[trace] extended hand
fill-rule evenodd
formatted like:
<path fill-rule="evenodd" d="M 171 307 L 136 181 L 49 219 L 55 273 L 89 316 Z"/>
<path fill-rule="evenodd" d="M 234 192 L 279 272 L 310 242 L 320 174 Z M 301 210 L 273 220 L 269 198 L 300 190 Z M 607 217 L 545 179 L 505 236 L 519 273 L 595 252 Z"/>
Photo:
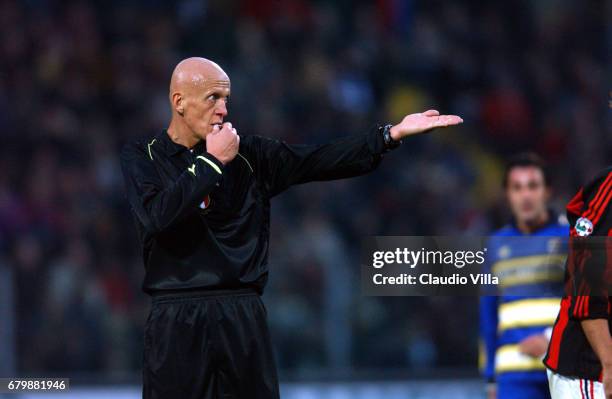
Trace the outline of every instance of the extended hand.
<path fill-rule="evenodd" d="M 548 347 L 549 340 L 545 335 L 541 334 L 535 334 L 527 337 L 522 340 L 519 344 L 519 350 L 520 352 L 533 357 L 539 358 L 545 355 Z"/>
<path fill-rule="evenodd" d="M 220 130 L 217 124 L 213 128 L 212 133 L 208 134 L 206 138 L 206 144 L 207 152 L 211 154 L 225 165 L 232 160 L 233 160 L 238 152 L 239 146 L 239 137 L 235 128 L 233 128 L 231 123 L 226 122 Z"/>
<path fill-rule="evenodd" d="M 463 122 L 463 119 L 455 115 L 440 115 L 437 110 L 429 110 L 422 113 L 411 114 L 404 117 L 401 122 L 390 129 L 390 135 L 394 140 L 398 141 L 405 137 L 412 135 L 426 132 L 435 128 L 457 125 Z"/>

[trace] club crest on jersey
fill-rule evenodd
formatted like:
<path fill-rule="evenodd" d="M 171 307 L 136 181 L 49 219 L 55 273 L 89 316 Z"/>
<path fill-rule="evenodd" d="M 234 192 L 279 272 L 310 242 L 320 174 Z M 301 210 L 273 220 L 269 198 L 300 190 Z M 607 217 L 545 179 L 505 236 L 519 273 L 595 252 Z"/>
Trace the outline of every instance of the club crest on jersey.
<path fill-rule="evenodd" d="M 588 219 L 584 217 L 580 217 L 577 221 L 575 225 L 575 229 L 577 234 L 582 237 L 588 236 L 592 234 L 593 230 L 593 223 Z"/>
<path fill-rule="evenodd" d="M 201 209 L 205 209 L 209 208 L 210 204 L 211 204 L 211 200 L 209 195 L 207 195 L 204 199 L 199 206 Z"/>

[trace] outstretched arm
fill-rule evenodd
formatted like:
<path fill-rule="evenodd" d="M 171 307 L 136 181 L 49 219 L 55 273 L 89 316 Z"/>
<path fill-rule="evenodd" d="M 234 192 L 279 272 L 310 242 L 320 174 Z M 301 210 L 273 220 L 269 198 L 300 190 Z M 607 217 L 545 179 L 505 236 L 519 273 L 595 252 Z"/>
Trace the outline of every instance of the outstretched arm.
<path fill-rule="evenodd" d="M 255 167 L 255 172 L 264 185 L 270 197 L 280 193 L 292 185 L 315 181 L 339 179 L 363 175 L 375 169 L 379 164 L 383 154 L 390 149 L 384 140 L 382 132 L 378 129 L 372 129 L 368 134 L 345 137 L 322 145 L 291 145 L 281 141 L 257 136 L 246 136 L 241 143 L 241 154 L 245 155 Z M 429 131 L 435 128 L 455 125 L 463 122 L 460 117 L 452 115 L 441 115 L 436 111 L 431 110 L 423 113 L 407 115 L 401 122 L 390 129 L 391 138 L 398 141 L 405 137 Z"/>

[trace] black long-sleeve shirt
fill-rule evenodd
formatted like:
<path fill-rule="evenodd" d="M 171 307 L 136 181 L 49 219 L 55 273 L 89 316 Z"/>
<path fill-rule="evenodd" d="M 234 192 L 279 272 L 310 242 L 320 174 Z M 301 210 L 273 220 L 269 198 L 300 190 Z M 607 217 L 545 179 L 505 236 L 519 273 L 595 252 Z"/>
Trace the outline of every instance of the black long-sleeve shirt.
<path fill-rule="evenodd" d="M 351 136 L 323 145 L 289 145 L 280 141 L 258 136 L 240 136 L 239 154 L 225 166 L 205 150 L 205 142 L 200 142 L 191 150 L 172 141 L 165 130 L 149 141 L 135 141 L 125 145 L 121 154 L 121 163 L 126 185 L 128 198 L 142 244 L 145 269 L 143 290 L 150 294 L 168 290 L 252 288 L 262 293 L 267 280 L 270 213 L 270 198 L 280 193 L 292 185 L 315 181 L 345 178 L 366 174 L 377 167 L 386 149 L 380 129 L 372 129 L 368 134 Z"/>

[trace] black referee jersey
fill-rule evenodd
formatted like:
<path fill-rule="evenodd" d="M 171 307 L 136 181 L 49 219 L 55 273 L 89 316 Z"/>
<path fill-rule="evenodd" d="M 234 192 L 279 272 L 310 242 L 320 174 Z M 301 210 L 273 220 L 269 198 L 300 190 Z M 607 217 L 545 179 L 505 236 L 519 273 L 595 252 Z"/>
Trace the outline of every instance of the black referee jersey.
<path fill-rule="evenodd" d="M 257 136 L 241 136 L 239 154 L 225 166 L 207 152 L 203 140 L 191 150 L 172 141 L 165 131 L 147 141 L 136 141 L 126 145 L 121 154 L 122 168 L 126 182 L 128 197 L 142 244 L 145 267 L 144 291 L 153 296 L 152 306 L 145 326 L 143 368 L 143 399 L 216 399 L 223 398 L 246 399 L 277 399 L 279 395 L 278 379 L 264 305 L 260 298 L 266 283 L 270 217 L 270 198 L 292 185 L 318 180 L 328 180 L 362 175 L 376 168 L 386 150 L 382 133 L 379 127 L 364 135 L 348 137 L 323 145 L 293 145 Z"/>
<path fill-rule="evenodd" d="M 569 377 L 602 381 L 602 365 L 590 344 L 581 326 L 581 321 L 588 319 L 607 319 L 609 327 L 612 331 L 612 320 L 610 316 L 610 300 L 609 291 L 611 264 L 612 258 L 606 253 L 612 250 L 610 244 L 612 233 L 612 168 L 608 168 L 600 173 L 577 193 L 567 206 L 567 215 L 571 226 L 568 258 L 566 264 L 566 293 L 561 302 L 561 308 L 554 326 L 548 350 L 544 360 L 546 366 L 557 373 Z"/>
<path fill-rule="evenodd" d="M 147 141 L 135 141 L 125 145 L 121 154 L 121 163 L 126 183 L 128 198 L 142 244 L 145 270 L 143 290 L 147 293 L 188 290 L 192 289 L 223 290 L 250 288 L 262 294 L 268 275 L 268 256 L 270 213 L 270 199 L 292 185 L 314 181 L 329 180 L 362 175 L 375 169 L 386 149 L 380 128 L 374 128 L 366 134 L 350 136 L 322 145 L 290 145 L 280 141 L 253 135 L 240 137 L 239 154 L 225 166 L 207 151 L 203 140 L 191 150 L 172 141 L 165 130 Z"/>

